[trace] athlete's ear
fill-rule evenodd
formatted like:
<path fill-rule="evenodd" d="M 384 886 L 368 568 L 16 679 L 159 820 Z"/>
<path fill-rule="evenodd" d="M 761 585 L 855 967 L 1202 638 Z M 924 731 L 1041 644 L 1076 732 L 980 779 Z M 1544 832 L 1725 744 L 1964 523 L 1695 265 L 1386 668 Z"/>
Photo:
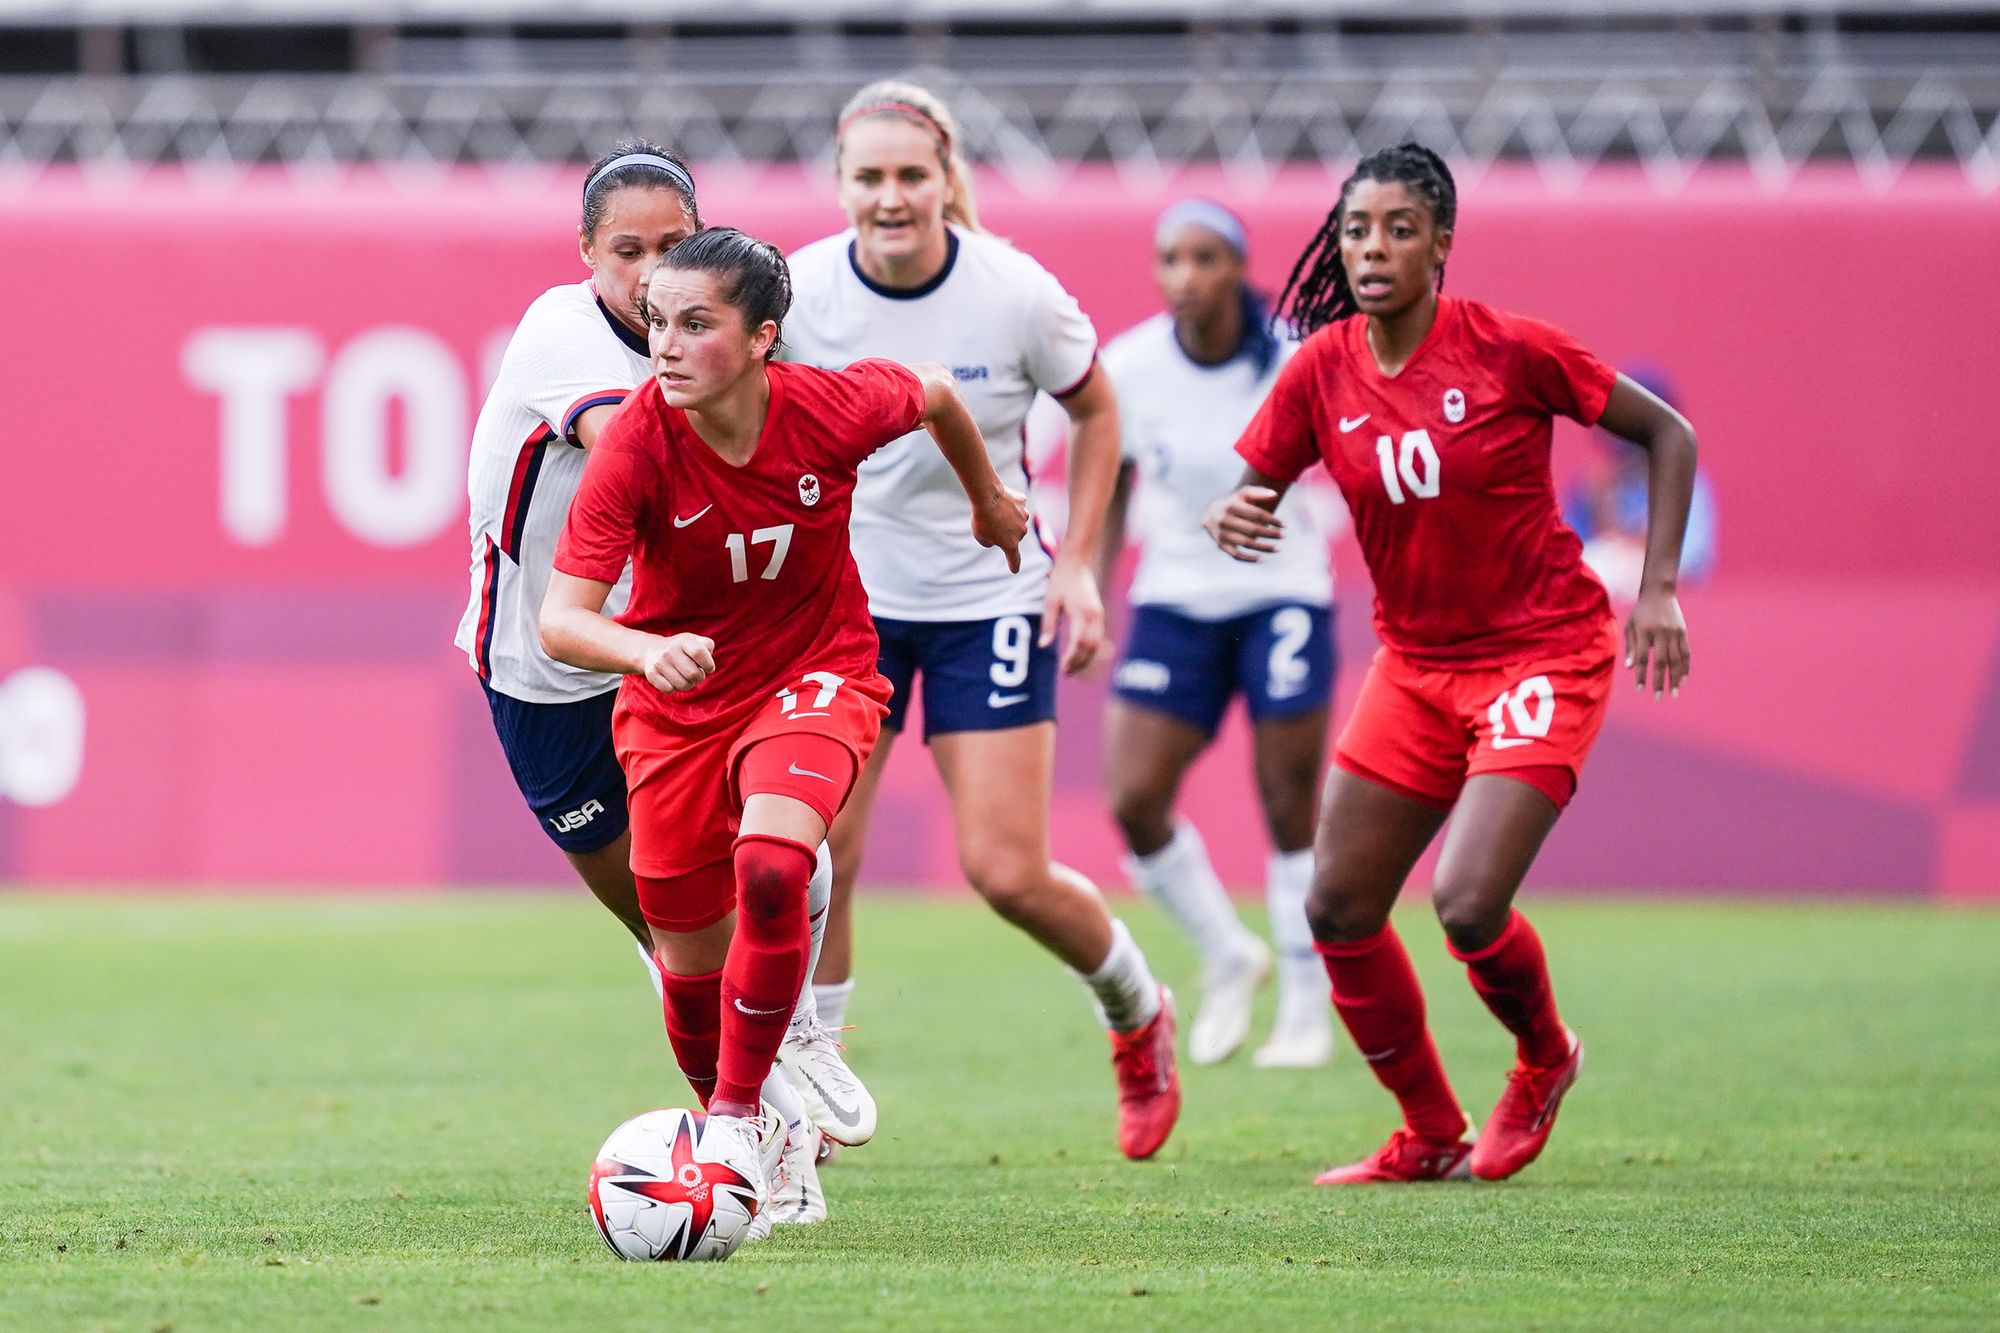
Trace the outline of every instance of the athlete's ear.
<path fill-rule="evenodd" d="M 779 324 L 775 321 L 767 319 L 762 321 L 752 335 L 750 345 L 753 358 L 759 360 L 769 360 L 779 336 Z"/>
<path fill-rule="evenodd" d="M 591 253 L 591 244 L 583 226 L 579 224 L 577 230 L 578 244 L 580 257 L 586 266 L 595 271 L 595 262 Z"/>
<path fill-rule="evenodd" d="M 1450 228 L 1442 228 L 1436 232 L 1433 242 L 1433 267 L 1441 267 L 1447 262 L 1454 234 Z"/>

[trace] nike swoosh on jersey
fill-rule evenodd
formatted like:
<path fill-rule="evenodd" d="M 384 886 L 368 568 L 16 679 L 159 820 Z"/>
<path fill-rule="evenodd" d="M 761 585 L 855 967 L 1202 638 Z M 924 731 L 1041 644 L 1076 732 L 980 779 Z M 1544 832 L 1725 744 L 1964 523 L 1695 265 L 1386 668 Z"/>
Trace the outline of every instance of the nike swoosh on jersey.
<path fill-rule="evenodd" d="M 696 521 L 708 512 L 713 506 L 712 502 L 701 510 L 685 518 L 674 516 L 673 523 L 676 529 L 684 528 Z"/>
<path fill-rule="evenodd" d="M 737 1010 L 744 1014 L 754 1016 L 769 1016 L 790 1011 L 790 1006 L 781 1006 L 771 1009 L 755 1009 L 744 1005 L 740 996 L 733 998 L 733 1003 Z"/>
<path fill-rule="evenodd" d="M 1340 417 L 1339 428 L 1342 433 L 1350 432 L 1368 421 L 1371 414 L 1364 414 L 1355 418 Z"/>
<path fill-rule="evenodd" d="M 987 701 L 989 708 L 1000 708 L 1009 707 L 1027 701 L 1031 696 L 1027 693 L 1009 694 L 1003 695 L 998 690 L 989 692 Z"/>
<path fill-rule="evenodd" d="M 801 768 L 794 762 L 789 765 L 788 772 L 793 775 L 806 776 L 830 782 L 834 781 L 829 776 Z"/>

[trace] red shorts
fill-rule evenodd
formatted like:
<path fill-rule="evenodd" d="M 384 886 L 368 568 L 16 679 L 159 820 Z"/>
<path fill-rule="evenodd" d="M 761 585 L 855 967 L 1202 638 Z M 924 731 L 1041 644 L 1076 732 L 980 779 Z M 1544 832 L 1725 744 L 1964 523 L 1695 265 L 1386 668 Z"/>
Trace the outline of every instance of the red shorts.
<path fill-rule="evenodd" d="M 628 709 L 622 692 L 613 716 L 613 739 L 627 779 L 632 841 L 631 864 L 635 875 L 669 880 L 730 859 L 744 802 L 738 779 L 742 755 L 754 745 L 790 736 L 829 737 L 852 755 L 856 773 L 876 744 L 890 691 L 888 680 L 873 672 L 869 677 L 845 679 L 829 690 L 823 680 L 803 683 L 777 695 L 739 721 L 697 733 L 676 729 Z M 798 796 L 828 815 L 839 810 L 853 775 L 834 774 L 839 790 L 822 803 L 806 779 L 782 794 Z"/>
<path fill-rule="evenodd" d="M 1608 620 L 1592 645 L 1569 655 L 1498 667 L 1455 670 L 1416 667 L 1387 647 L 1378 650 L 1336 748 L 1336 762 L 1346 770 L 1436 806 L 1453 804 L 1470 775 L 1532 769 L 1567 770 L 1571 789 L 1603 722 L 1622 645 L 1616 624 Z M 1552 791 L 1559 807 L 1568 793 Z"/>

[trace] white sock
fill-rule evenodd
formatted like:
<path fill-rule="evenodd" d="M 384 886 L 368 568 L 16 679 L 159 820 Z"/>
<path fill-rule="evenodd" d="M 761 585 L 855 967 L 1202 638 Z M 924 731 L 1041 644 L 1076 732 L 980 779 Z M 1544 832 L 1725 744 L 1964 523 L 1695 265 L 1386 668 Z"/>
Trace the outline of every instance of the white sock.
<path fill-rule="evenodd" d="M 656 956 L 642 944 L 634 940 L 635 947 L 646 969 L 657 999 L 664 1000 L 664 987 L 660 969 Z"/>
<path fill-rule="evenodd" d="M 791 1021 L 795 1027 L 808 1023 L 817 1016 L 816 987 L 811 983 L 821 955 L 832 890 L 832 862 L 827 844 L 823 840 L 817 849 L 815 869 L 809 881 L 807 899 L 810 941 L 806 981 L 802 987 Z"/>
<path fill-rule="evenodd" d="M 1328 980 L 1314 946 L 1306 916 L 1306 903 L 1312 882 L 1313 856 L 1310 848 L 1294 852 L 1272 854 L 1267 863 L 1266 897 L 1272 936 L 1278 955 L 1279 1004 L 1278 1021 L 1281 1026 L 1289 1019 L 1298 1020 L 1326 1015 Z"/>
<path fill-rule="evenodd" d="M 802 1101 L 787 1079 L 775 1065 L 762 1084 L 761 1093 L 764 1100 L 772 1104 L 789 1128 L 797 1129 L 805 1118 L 806 1112 Z"/>
<path fill-rule="evenodd" d="M 820 1019 L 831 1030 L 837 1031 L 843 1026 L 847 1007 L 855 986 L 855 980 L 851 977 L 846 980 L 834 983 L 815 983 L 811 986 Z"/>
<path fill-rule="evenodd" d="M 1080 976 L 1094 996 L 1101 1023 L 1108 1028 L 1121 1032 L 1135 1030 L 1151 1022 L 1160 1009 L 1160 988 L 1150 971 L 1145 958 L 1122 921 L 1113 918 L 1111 922 L 1112 944 L 1106 958 L 1095 972 Z"/>
<path fill-rule="evenodd" d="M 1177 819 L 1169 843 L 1144 857 L 1127 856 L 1122 863 L 1133 885 L 1167 912 L 1194 944 L 1207 970 L 1228 966 L 1243 952 L 1242 941 L 1248 933 L 1213 868 L 1198 830 L 1189 822 Z"/>

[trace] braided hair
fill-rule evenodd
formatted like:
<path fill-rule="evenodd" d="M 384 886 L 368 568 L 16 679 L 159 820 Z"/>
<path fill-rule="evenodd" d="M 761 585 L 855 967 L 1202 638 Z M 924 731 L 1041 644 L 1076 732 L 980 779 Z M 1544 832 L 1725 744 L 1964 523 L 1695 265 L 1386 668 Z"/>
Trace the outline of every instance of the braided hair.
<path fill-rule="evenodd" d="M 1347 195 L 1356 184 L 1365 180 L 1402 183 L 1428 202 L 1437 230 L 1450 230 L 1456 223 L 1456 187 L 1450 170 L 1437 154 L 1421 144 L 1410 142 L 1364 157 L 1341 186 L 1336 203 L 1296 263 L 1277 302 L 1278 310 L 1291 320 L 1301 338 L 1326 325 L 1358 312 L 1341 256 L 1341 231 Z M 1440 264 L 1436 279 L 1441 290 L 1444 273 Z"/>

